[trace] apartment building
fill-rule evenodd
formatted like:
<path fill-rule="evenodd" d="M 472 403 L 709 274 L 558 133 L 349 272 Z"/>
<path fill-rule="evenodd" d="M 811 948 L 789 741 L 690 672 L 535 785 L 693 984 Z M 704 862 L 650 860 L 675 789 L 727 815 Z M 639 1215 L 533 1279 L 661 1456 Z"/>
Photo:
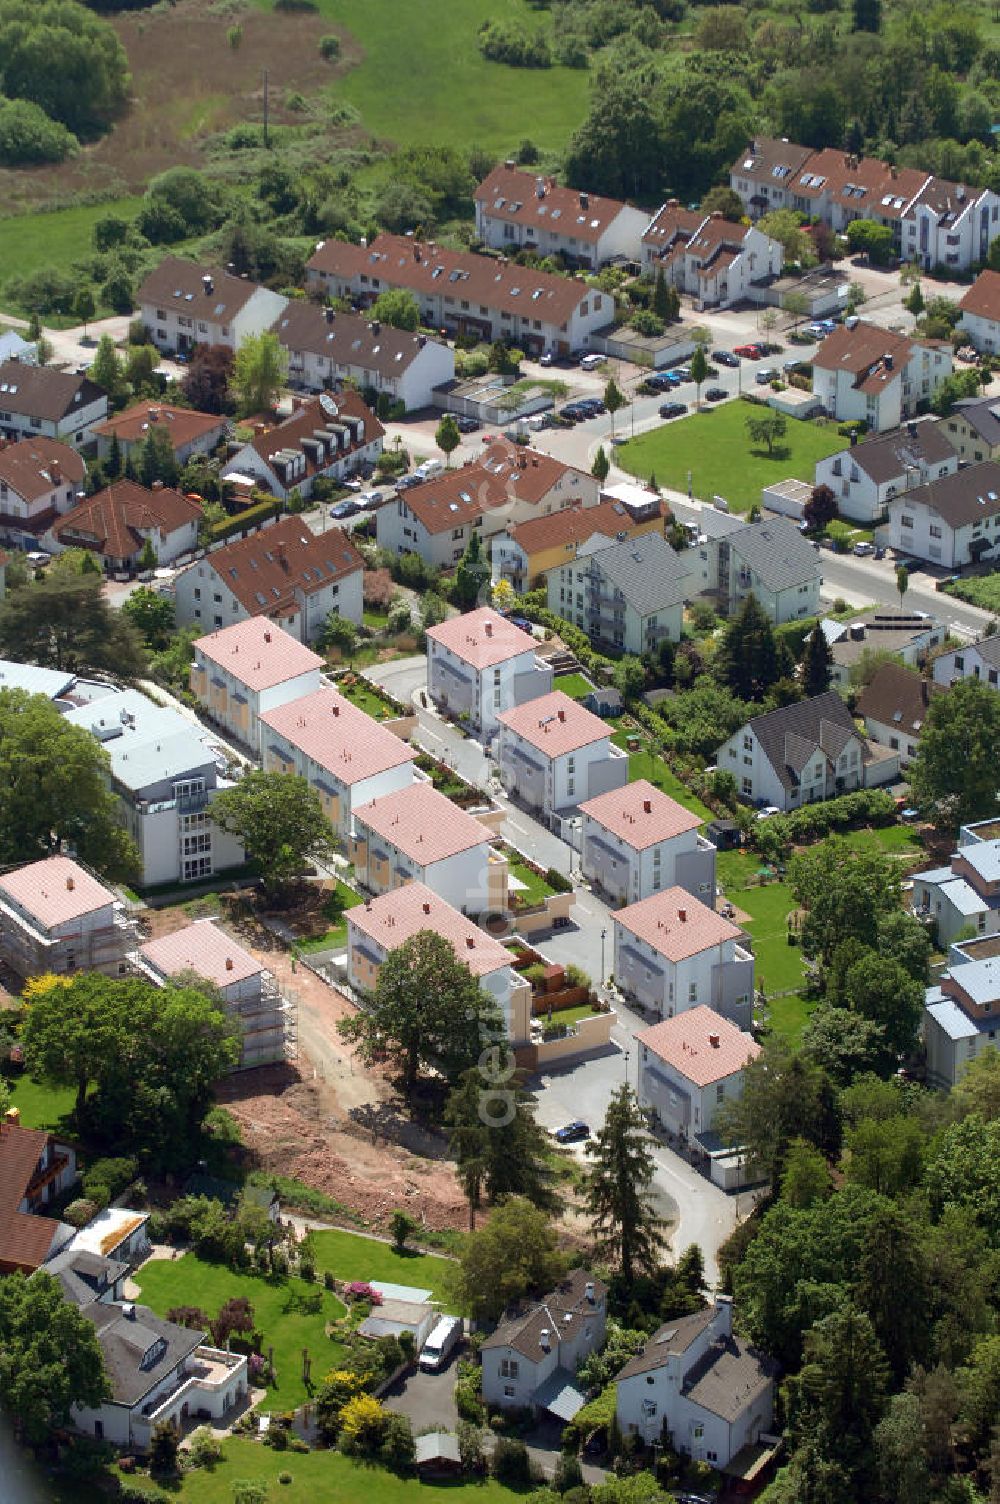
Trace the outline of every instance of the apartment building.
<path fill-rule="evenodd" d="M 568 813 L 585 800 L 612 789 L 620 788 L 628 782 L 628 756 L 611 742 L 611 731 L 605 722 L 558 689 L 498 715 L 499 731 L 497 762 L 503 788 L 550 821 Z"/>
<path fill-rule="evenodd" d="M 195 641 L 189 686 L 203 709 L 228 733 L 261 756 L 261 715 L 289 702 L 305 698 L 320 688 L 324 659 L 266 617 L 247 617 Z"/>
<path fill-rule="evenodd" d="M 314 399 L 295 399 L 292 413 L 273 426 L 256 423 L 254 436 L 231 456 L 223 470 L 222 479 L 247 493 L 258 487 L 286 501 L 295 490 L 304 498 L 309 498 L 318 479 L 341 481 L 374 466 L 382 449 L 384 433 L 383 425 L 354 390 L 343 391 L 333 398 L 325 393 Z"/>
<path fill-rule="evenodd" d="M 126 958 L 134 943 L 135 930 L 119 897 L 84 867 L 66 856 L 56 855 L 0 874 L 0 959 L 21 979 L 48 973 L 64 975 L 95 970 L 115 977 L 127 971 Z"/>
<path fill-rule="evenodd" d="M 661 1124 L 696 1147 L 714 1130 L 717 1114 L 742 1096 L 745 1066 L 761 1054 L 761 1046 L 748 1034 L 708 1005 L 700 1004 L 663 1020 L 635 1036 L 639 1049 L 639 1095 L 641 1104 L 653 1112 Z"/>
<path fill-rule="evenodd" d="M 665 522 L 664 508 L 658 496 L 650 493 L 647 504 L 641 507 L 628 507 L 619 500 L 605 497 L 595 506 L 573 505 L 550 514 L 507 525 L 503 532 L 494 533 L 491 540 L 492 578 L 507 580 L 518 594 L 537 588 L 549 571 L 575 558 L 583 546 L 598 535 L 611 541 L 622 541 L 651 531 L 663 535 Z"/>
<path fill-rule="evenodd" d="M 823 340 L 813 359 L 813 390 L 828 414 L 842 422 L 863 420 L 872 432 L 881 433 L 898 428 L 904 420 L 914 417 L 920 404 L 928 402 L 940 385 L 952 372 L 952 349 L 942 342 L 917 340 L 860 320 L 853 324 L 841 326 Z"/>
<path fill-rule="evenodd" d="M 536 639 L 489 606 L 448 619 L 426 632 L 427 691 L 433 702 L 450 715 L 458 718 L 487 739 L 495 734 L 500 713 L 552 691 L 552 670 L 536 659 Z"/>
<path fill-rule="evenodd" d="M 436 389 L 455 378 L 454 351 L 446 344 L 420 333 L 397 329 L 381 322 L 302 299 L 289 301 L 271 330 L 289 353 L 289 385 L 315 392 L 334 391 L 353 385 L 403 403 L 408 412 L 432 405 Z"/>
<path fill-rule="evenodd" d="M 135 294 L 140 317 L 155 345 L 163 352 L 189 353 L 197 344 L 220 345 L 236 351 L 247 337 L 267 331 L 288 302 L 284 296 L 220 268 L 202 266 L 186 258 L 168 256 L 145 279 Z"/>
<path fill-rule="evenodd" d="M 702 820 L 643 778 L 581 804 L 581 869 L 584 877 L 615 903 L 635 903 L 663 889 L 679 887 L 711 906 L 714 902 L 715 888 L 716 847 L 700 833 Z"/>
<path fill-rule="evenodd" d="M 619 542 L 598 534 L 580 548 L 573 559 L 552 569 L 546 577 L 548 609 L 586 632 L 593 643 L 636 656 L 655 651 L 662 640 L 680 641 L 684 606 L 690 585 L 687 564 L 658 533 L 649 532 Z"/>
<path fill-rule="evenodd" d="M 785 254 L 780 243 L 754 227 L 726 220 L 719 211 L 706 215 L 683 210 L 674 199 L 662 207 L 643 234 L 643 269 L 651 277 L 662 271 L 667 282 L 694 299 L 696 309 L 725 308 L 748 297 L 753 289 L 779 278 Z"/>
<path fill-rule="evenodd" d="M 961 469 L 941 479 L 936 479 L 892 498 L 889 505 L 889 540 L 892 548 L 904 555 L 918 558 L 948 569 L 959 569 L 971 563 L 978 564 L 995 560 L 1000 539 L 1000 462 L 985 461 Z"/>
<path fill-rule="evenodd" d="M 751 1026 L 754 985 L 754 958 L 742 929 L 678 886 L 665 889 L 612 914 L 614 934 L 614 978 L 621 991 L 661 1018 L 669 1018 L 704 1003 L 743 1029 Z"/>

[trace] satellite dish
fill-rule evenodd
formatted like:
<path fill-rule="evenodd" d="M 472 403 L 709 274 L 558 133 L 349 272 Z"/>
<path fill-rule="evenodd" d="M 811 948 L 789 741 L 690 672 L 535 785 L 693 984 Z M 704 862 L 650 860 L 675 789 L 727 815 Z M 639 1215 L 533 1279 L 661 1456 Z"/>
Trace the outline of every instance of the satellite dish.
<path fill-rule="evenodd" d="M 336 419 L 339 415 L 339 411 L 337 406 L 333 399 L 326 393 L 322 393 L 319 397 L 320 404 L 324 412 L 330 417 Z"/>

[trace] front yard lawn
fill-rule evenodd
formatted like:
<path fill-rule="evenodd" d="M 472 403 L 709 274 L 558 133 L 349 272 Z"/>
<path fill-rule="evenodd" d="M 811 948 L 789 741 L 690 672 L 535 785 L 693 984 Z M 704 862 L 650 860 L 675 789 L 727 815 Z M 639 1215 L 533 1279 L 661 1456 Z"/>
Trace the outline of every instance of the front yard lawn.
<path fill-rule="evenodd" d="M 562 691 L 574 700 L 583 700 L 595 687 L 582 673 L 574 672 L 555 676 L 553 683 L 553 689 Z"/>
<path fill-rule="evenodd" d="M 268 1388 L 269 1404 L 284 1411 L 298 1407 L 310 1398 L 302 1380 L 302 1349 L 309 1349 L 316 1382 L 334 1366 L 343 1348 L 326 1336 L 326 1325 L 345 1315 L 345 1305 L 319 1284 L 309 1285 L 297 1278 L 273 1279 L 234 1270 L 187 1253 L 177 1260 L 150 1260 L 136 1274 L 142 1300 L 161 1316 L 174 1307 L 195 1305 L 213 1318 L 227 1299 L 245 1296 L 253 1308 L 256 1327 L 262 1333 L 264 1351 L 273 1346 L 277 1382 Z M 318 1298 L 318 1311 L 303 1309 L 303 1302 Z"/>
<path fill-rule="evenodd" d="M 21 1126 L 28 1128 L 42 1128 L 54 1131 L 72 1132 L 70 1121 L 74 1107 L 76 1094 L 73 1088 L 51 1086 L 36 1080 L 26 1074 L 3 1076 L 12 1091 L 11 1105 L 19 1109 Z"/>
<path fill-rule="evenodd" d="M 508 859 L 509 876 L 518 880 L 523 886 L 514 890 L 518 897 L 527 905 L 540 904 L 555 891 L 546 881 L 544 877 L 536 873 L 512 848 L 506 846 L 499 848 Z"/>
<path fill-rule="evenodd" d="M 323 907 L 323 914 L 333 922 L 330 928 L 319 934 L 296 942 L 299 950 L 306 953 L 328 950 L 346 944 L 347 930 L 346 911 L 364 902 L 363 897 L 338 879 L 335 889 L 330 893 Z"/>
<path fill-rule="evenodd" d="M 405 1251 L 400 1255 L 390 1244 L 342 1229 L 331 1229 L 313 1232 L 319 1271 L 331 1270 L 340 1280 L 382 1280 L 432 1290 L 435 1299 L 447 1302 L 447 1283 L 455 1267 L 452 1262 L 435 1255 Z"/>
<path fill-rule="evenodd" d="M 947 593 L 982 609 L 1000 614 L 1000 572 L 994 572 L 985 576 L 963 579 L 946 587 Z"/>
<path fill-rule="evenodd" d="M 336 689 L 355 705 L 376 720 L 382 720 L 394 717 L 397 713 L 368 683 L 356 677 L 351 684 L 341 680 L 336 683 Z"/>
<path fill-rule="evenodd" d="M 746 418 L 759 415 L 760 408 L 740 400 L 663 425 L 630 441 L 616 450 L 617 463 L 634 475 L 647 479 L 653 472 L 659 484 L 687 493 L 689 472 L 694 496 L 706 500 L 719 493 L 734 511 L 744 512 L 760 501 L 762 488 L 778 480 L 794 477 L 811 483 L 817 461 L 845 447 L 845 440 L 834 424 L 823 426 L 789 417 L 785 436 L 769 455 L 765 447 L 752 445 L 746 433 Z"/>

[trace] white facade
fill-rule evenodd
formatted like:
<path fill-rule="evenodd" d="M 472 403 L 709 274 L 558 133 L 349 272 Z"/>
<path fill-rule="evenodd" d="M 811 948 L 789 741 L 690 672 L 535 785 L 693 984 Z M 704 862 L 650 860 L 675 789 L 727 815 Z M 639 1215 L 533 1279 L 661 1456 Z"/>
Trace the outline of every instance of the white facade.
<path fill-rule="evenodd" d="M 482 844 L 424 864 L 390 840 L 370 829 L 365 822 L 365 807 L 358 805 L 353 812 L 354 830 L 350 845 L 350 855 L 358 882 L 375 895 L 387 892 L 414 880 L 422 882 L 438 896 L 463 913 L 475 915 L 491 910 L 491 886 L 489 876 L 491 860 L 490 834 L 484 826 Z"/>
<path fill-rule="evenodd" d="M 197 344 L 220 345 L 236 352 L 247 338 L 267 331 L 279 316 L 287 301 L 284 296 L 263 287 L 256 287 L 251 295 L 226 323 L 214 316 L 214 298 L 210 295 L 203 307 L 198 292 L 190 304 L 182 300 L 174 307 L 165 298 L 160 301 L 141 301 L 139 309 L 139 317 L 148 330 L 153 343 L 163 352 L 188 352 Z"/>
<path fill-rule="evenodd" d="M 490 179 L 479 186 L 475 205 L 477 238 L 492 249 L 511 253 L 528 248 L 542 257 L 561 255 L 574 264 L 584 265 L 595 271 L 613 258 L 640 259 L 642 237 L 650 219 L 647 212 L 622 203 L 608 213 L 609 201 L 553 186 L 549 180 L 526 173 L 506 172 L 506 178 L 522 180 L 516 189 L 506 188 L 516 205 L 518 199 L 533 203 L 534 213 L 530 222 L 522 222 L 516 212 L 505 213 L 510 201 L 490 191 Z M 601 232 L 594 238 L 591 217 L 601 207 Z"/>
<path fill-rule="evenodd" d="M 964 508 L 953 511 L 943 505 L 944 497 L 936 493 L 933 485 L 921 487 L 894 498 L 889 505 L 889 540 L 893 550 L 951 569 L 958 569 L 974 561 L 996 560 L 1000 537 L 1000 493 L 992 489 L 1000 476 L 1000 469 L 993 461 L 959 472 L 954 480 L 975 494 L 978 489 L 983 501 L 974 515 Z"/>
<path fill-rule="evenodd" d="M 38 462 L 31 466 L 32 476 L 42 483 L 40 490 L 36 484 L 26 485 L 18 458 L 19 454 L 33 451 L 32 441 L 28 439 L 0 454 L 0 538 L 5 543 L 28 550 L 38 548 L 38 538 L 50 514 L 62 515 L 74 508 L 81 493 L 84 479 L 81 459 L 69 445 L 61 450 L 48 442 L 38 453 Z"/>
<path fill-rule="evenodd" d="M 932 672 L 935 683 L 948 686 L 967 678 L 974 678 L 994 688 L 1000 687 L 1000 651 L 994 651 L 994 638 L 986 638 L 944 654 L 934 660 Z"/>
<path fill-rule="evenodd" d="M 1000 350 L 1000 318 L 973 312 L 967 309 L 962 314 L 958 326 L 978 352 L 994 353 Z"/>
<path fill-rule="evenodd" d="M 603 575 L 599 552 L 613 544 L 613 540 L 601 536 L 596 541 L 596 551 L 590 552 L 591 545 L 585 545 L 573 560 L 546 573 L 548 609 L 587 633 L 593 641 L 607 644 L 624 653 L 638 656 L 655 651 L 661 641 L 679 642 L 683 624 L 683 599 L 679 597 L 648 612 L 639 611 L 630 599 Z"/>
<path fill-rule="evenodd" d="M 94 394 L 58 418 L 38 417 L 14 410 L 13 406 L 5 406 L 5 395 L 0 382 L 0 436 L 12 441 L 42 436 L 59 440 L 78 450 L 92 442 L 94 428 L 108 417 L 108 397 L 91 383 L 87 382 L 84 389 Z"/>
<path fill-rule="evenodd" d="M 616 903 L 634 903 L 666 888 L 678 886 L 708 905 L 713 905 L 715 890 L 716 848 L 695 827 L 649 844 L 641 844 L 608 818 L 584 808 L 581 813 L 581 869 L 583 876 Z M 651 796 L 663 798 L 659 791 L 649 786 Z"/>
<path fill-rule="evenodd" d="M 304 499 L 309 497 L 318 478 L 344 480 L 359 470 L 374 466 L 382 450 L 384 440 L 380 424 L 377 432 L 365 442 L 347 450 L 334 449 L 320 468 L 311 470 L 304 453 L 300 453 L 288 468 L 278 467 L 252 443 L 245 444 L 226 464 L 222 478 L 251 477 L 257 485 L 285 501 L 296 488 Z M 283 440 L 280 426 L 272 435 L 276 452 L 281 448 Z"/>
<path fill-rule="evenodd" d="M 718 767 L 734 774 L 741 798 L 758 806 L 773 806 L 783 811 L 865 787 L 873 787 L 892 781 L 898 772 L 898 760 L 886 754 L 872 761 L 865 739 L 856 731 L 847 732 L 838 725 L 832 739 L 822 727 L 818 734 L 827 741 L 824 747 L 813 728 L 800 729 L 796 717 L 786 728 L 795 736 L 796 777 L 789 788 L 778 771 L 787 767 L 787 736 L 783 730 L 772 750 L 763 745 L 756 722 L 748 722 L 720 747 L 715 758 Z M 807 742 L 812 749 L 806 754 Z"/>
<path fill-rule="evenodd" d="M 585 799 L 614 787 L 622 787 L 628 780 L 628 755 L 612 743 L 609 730 L 607 737 L 562 754 L 548 756 L 531 741 L 501 722 L 499 727 L 498 768 L 502 784 L 507 791 L 548 819 L 561 812 L 567 812 Z"/>
<path fill-rule="evenodd" d="M 311 757 L 296 745 L 291 735 L 283 734 L 264 724 L 261 728 L 261 756 L 265 770 L 299 774 L 306 779 L 319 796 L 326 815 L 339 839 L 345 842 L 350 836 L 355 812 L 375 800 L 409 786 L 414 780 L 414 765 L 409 760 L 352 782 L 337 775 L 335 770 Z"/>
<path fill-rule="evenodd" d="M 780 277 L 784 258 L 783 245 L 755 228 L 730 223 L 711 215 L 685 243 L 679 242 L 662 260 L 654 254 L 649 257 L 645 272 L 652 276 L 662 264 L 666 281 L 693 298 L 697 309 L 727 308 L 749 296 L 754 285 Z"/>
<path fill-rule="evenodd" d="M 552 687 L 552 670 L 540 665 L 531 646 L 498 661 L 481 665 L 476 662 L 477 650 L 475 646 L 465 648 L 445 623 L 447 641 L 439 640 L 431 631 L 426 638 L 427 674 L 427 692 L 435 704 L 452 715 L 467 720 L 471 728 L 489 740 L 498 730 L 498 716 L 512 707 L 549 692 Z M 477 612 L 477 632 L 490 630 L 491 623 L 479 624 Z M 507 624 L 498 619 L 496 630 L 503 630 Z"/>
<path fill-rule="evenodd" d="M 708 945 L 693 954 L 673 961 L 653 942 L 635 934 L 613 913 L 614 939 L 614 975 L 616 984 L 628 997 L 633 998 L 661 1018 L 670 1018 L 691 1008 L 707 1005 L 742 1028 L 750 1026 L 754 983 L 754 959 L 752 953 L 734 937 Z"/>
<path fill-rule="evenodd" d="M 546 1385 L 564 1374 L 566 1384 L 573 1385 L 577 1367 L 588 1355 L 602 1347 L 606 1334 L 606 1288 L 581 1269 L 575 1269 L 560 1288 L 529 1308 L 522 1316 L 508 1317 L 486 1341 L 481 1350 L 483 1399 L 488 1406 L 504 1409 L 536 1408 Z"/>
<path fill-rule="evenodd" d="M 900 463 L 897 473 L 874 478 L 858 461 L 858 446 L 853 446 L 818 461 L 815 471 L 815 485 L 826 485 L 833 491 L 841 517 L 871 527 L 885 517 L 890 501 L 898 494 L 920 484 L 952 474 L 958 469 L 958 454 L 929 462 L 915 448 L 911 463 Z"/>
<path fill-rule="evenodd" d="M 221 726 L 259 756 L 262 752 L 260 717 L 279 706 L 313 693 L 320 687 L 322 662 L 279 682 L 258 688 L 247 683 L 235 659 L 229 665 L 210 656 L 196 642 L 191 670 L 191 689 L 204 710 Z M 275 626 L 272 631 L 276 634 L 282 630 Z"/>
<path fill-rule="evenodd" d="M 878 378 L 859 381 L 857 372 L 846 368 L 828 369 L 813 363 L 813 391 L 828 414 L 841 422 L 864 421 L 872 432 L 882 433 L 895 428 L 917 413 L 918 404 L 928 402 L 941 384 L 952 372 L 952 354 L 947 347 L 913 344 L 906 362 L 894 363 Z"/>
<path fill-rule="evenodd" d="M 443 342 L 420 335 L 409 335 L 415 345 L 415 353 L 388 367 L 374 354 L 366 353 L 371 340 L 360 337 L 360 349 L 354 350 L 351 338 L 340 338 L 344 326 L 353 325 L 367 331 L 370 327 L 368 321 L 337 312 L 334 321 L 338 329 L 338 340 L 327 349 L 314 347 L 323 340 L 307 342 L 282 334 L 282 318 L 273 329 L 289 352 L 288 380 L 291 386 L 313 392 L 334 391 L 348 383 L 361 389 L 370 388 L 404 404 L 408 412 L 431 406 L 435 399 L 435 389 L 455 378 L 454 350 Z M 322 318 L 321 310 L 317 310 L 317 318 Z"/>
<path fill-rule="evenodd" d="M 901 252 L 903 261 L 915 261 L 923 269 L 929 271 L 939 267 L 949 272 L 967 271 L 976 263 L 985 262 L 991 240 L 1000 234 L 1000 199 L 995 192 L 985 189 L 967 189 L 960 185 L 939 185 L 932 178 L 926 197 L 922 195 L 909 207 L 903 218 Z M 954 198 L 945 206 L 940 199 L 940 188 L 954 186 Z"/>
<path fill-rule="evenodd" d="M 210 554 L 178 575 L 175 584 L 175 607 L 178 626 L 200 625 L 207 633 L 246 619 L 252 614 L 230 588 L 221 572 L 226 562 Z M 323 584 L 307 594 L 299 588 L 294 590 L 295 600 L 276 612 L 277 623 L 301 642 L 313 642 L 320 633 L 331 610 L 357 625 L 363 616 L 363 569 L 359 569 Z"/>
<path fill-rule="evenodd" d="M 919 917 L 935 925 L 939 949 L 952 945 L 962 931 L 971 928 L 977 936 L 991 936 L 1000 933 L 1000 838 L 971 838 L 967 828 L 962 828 L 959 845 L 948 865 L 914 874 L 911 900 L 913 912 Z"/>

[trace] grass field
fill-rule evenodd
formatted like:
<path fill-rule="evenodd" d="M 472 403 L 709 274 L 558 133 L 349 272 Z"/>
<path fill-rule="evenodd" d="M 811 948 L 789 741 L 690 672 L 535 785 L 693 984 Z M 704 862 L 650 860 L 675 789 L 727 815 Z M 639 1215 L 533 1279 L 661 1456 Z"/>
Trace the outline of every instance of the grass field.
<path fill-rule="evenodd" d="M 145 1479 L 135 1481 L 153 1500 L 175 1500 L 183 1504 L 232 1504 L 235 1481 L 256 1480 L 267 1486 L 267 1500 L 291 1504 L 354 1504 L 363 1499 L 368 1504 L 412 1504 L 418 1497 L 430 1501 L 448 1500 L 448 1504 L 512 1504 L 526 1496 L 507 1489 L 492 1480 L 478 1482 L 434 1484 L 396 1476 L 379 1467 L 356 1462 L 334 1451 L 317 1451 L 306 1455 L 275 1451 L 247 1439 L 234 1437 L 225 1442 L 222 1462 L 210 1470 L 201 1469 L 188 1473 L 167 1492 Z M 292 1481 L 279 1485 L 278 1475 L 288 1473 Z"/>
<path fill-rule="evenodd" d="M 629 754 L 629 782 L 646 779 L 682 805 L 703 819 L 710 820 L 713 814 L 677 777 L 662 759 L 652 753 L 647 745 L 640 750 Z M 640 733 L 621 729 L 612 733 L 612 741 L 620 747 L 625 748 L 629 737 Z"/>
<path fill-rule="evenodd" d="M 342 1348 L 326 1336 L 325 1325 L 345 1315 L 345 1307 L 333 1294 L 295 1278 L 274 1281 L 207 1262 L 190 1252 L 177 1260 L 153 1260 L 142 1267 L 137 1275 L 142 1301 L 163 1317 L 170 1308 L 195 1304 L 213 1317 L 229 1298 L 247 1297 L 253 1308 L 257 1328 L 263 1335 L 265 1351 L 273 1346 L 277 1382 L 268 1389 L 269 1402 L 283 1410 L 296 1408 L 309 1397 L 301 1377 L 302 1349 L 308 1347 L 317 1379 L 328 1371 Z M 316 1294 L 321 1296 L 320 1310 L 314 1313 L 295 1308 L 298 1299 Z"/>
<path fill-rule="evenodd" d="M 595 687 L 582 673 L 571 673 L 555 676 L 553 683 L 554 690 L 560 690 L 574 700 L 583 700 Z"/>
<path fill-rule="evenodd" d="M 947 587 L 947 593 L 982 609 L 1000 614 L 1000 571 L 984 576 L 962 580 Z"/>
<path fill-rule="evenodd" d="M 306 953 L 322 951 L 340 946 L 346 945 L 347 929 L 346 911 L 364 902 L 362 896 L 338 880 L 334 891 L 329 896 L 324 906 L 325 915 L 334 921 L 326 931 L 318 935 L 297 942 L 298 949 Z"/>
<path fill-rule="evenodd" d="M 513 149 L 527 136 L 544 150 L 561 150 L 587 112 L 588 72 L 555 67 L 540 72 L 489 62 L 482 57 L 477 44 L 477 30 L 486 19 L 522 21 L 531 31 L 551 29 L 551 19 L 522 0 L 461 0 L 460 4 L 443 5 L 437 0 L 365 0 L 318 0 L 319 9 L 343 38 L 352 38 L 362 53 L 360 63 L 339 76 L 332 92 L 335 97 L 356 107 L 367 130 L 402 147 L 425 144 L 454 145 L 464 153 L 473 143 L 500 155 Z M 256 0 L 260 8 L 273 9 L 273 0 Z"/>
<path fill-rule="evenodd" d="M 341 1280 L 383 1280 L 432 1290 L 435 1299 L 446 1302 L 448 1281 L 455 1267 L 452 1262 L 435 1255 L 412 1252 L 397 1253 L 390 1244 L 338 1229 L 314 1232 L 318 1268 L 323 1271 L 330 1270 Z"/>
<path fill-rule="evenodd" d="M 738 401 L 664 425 L 628 442 L 617 450 L 617 463 L 631 473 L 646 479 L 654 472 L 659 485 L 687 492 L 689 471 L 694 496 L 702 499 L 722 494 L 734 510 L 745 511 L 760 501 L 762 487 L 791 476 L 811 483 L 817 461 L 845 446 L 834 425 L 825 427 L 789 418 L 785 437 L 770 456 L 764 447 L 752 447 L 746 432 L 746 419 L 758 412 L 748 404 Z"/>
<path fill-rule="evenodd" d="M 12 1091 L 12 1105 L 20 1110 L 20 1121 L 23 1127 L 67 1131 L 70 1126 L 69 1121 L 75 1102 L 75 1090 L 71 1088 L 55 1087 L 37 1081 L 27 1075 L 21 1074 L 5 1078 Z"/>

